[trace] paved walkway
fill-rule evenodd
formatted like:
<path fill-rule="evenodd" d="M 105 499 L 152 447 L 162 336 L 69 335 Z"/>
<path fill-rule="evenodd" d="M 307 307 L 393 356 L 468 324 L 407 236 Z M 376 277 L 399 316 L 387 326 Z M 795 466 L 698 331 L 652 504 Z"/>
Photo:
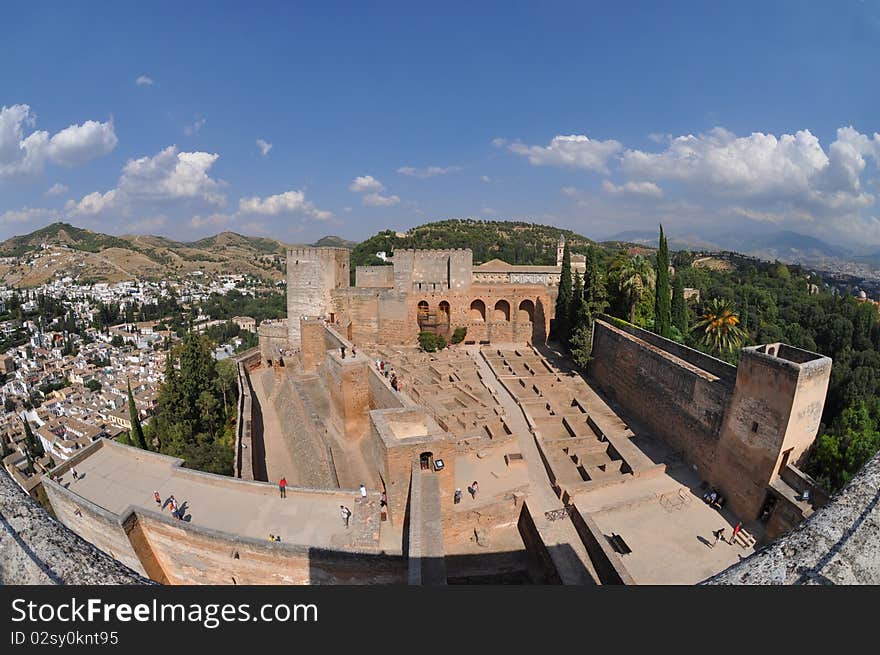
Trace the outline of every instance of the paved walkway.
<path fill-rule="evenodd" d="M 272 394 L 278 383 L 274 378 L 276 374 L 274 370 L 270 369 L 259 369 L 251 373 L 251 380 L 255 396 L 254 401 L 259 403 L 262 414 L 266 470 L 269 482 L 276 482 L 283 476 L 287 476 L 289 483 L 293 482 L 293 472 L 297 470 L 294 461 L 294 455 L 290 450 L 284 438 L 280 421 L 274 406 Z"/>
<path fill-rule="evenodd" d="M 152 492 L 158 491 L 164 502 L 172 494 L 185 509 L 186 519 L 194 524 L 229 533 L 267 540 L 270 533 L 281 536 L 282 542 L 343 549 L 374 550 L 378 547 L 380 522 L 377 495 L 363 504 L 355 491 L 334 494 L 297 493 L 288 488 L 287 498 L 281 499 L 276 486 L 243 482 L 230 479 L 219 480 L 197 474 L 175 474 L 170 459 L 133 452 L 122 446 L 104 446 L 74 466 L 82 478 L 74 482 L 70 474 L 63 475 L 63 484 L 69 484 L 69 490 L 114 513 L 120 513 L 130 505 L 158 511 Z M 339 505 L 344 503 L 352 510 L 351 529 L 344 528 Z"/>

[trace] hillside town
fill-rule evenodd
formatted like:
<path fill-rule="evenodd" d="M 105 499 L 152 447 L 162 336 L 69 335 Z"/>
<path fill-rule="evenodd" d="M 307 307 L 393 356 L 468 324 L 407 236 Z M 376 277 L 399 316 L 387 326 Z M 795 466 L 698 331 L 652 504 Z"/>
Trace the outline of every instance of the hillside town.
<path fill-rule="evenodd" d="M 193 330 L 203 332 L 228 323 L 197 311 L 200 304 L 231 292 L 253 297 L 255 281 L 243 275 L 187 275 L 178 280 L 80 284 L 69 276 L 31 289 L 0 288 L 0 400 L 5 408 L 0 420 L 0 451 L 5 469 L 27 492 L 38 496 L 40 476 L 94 441 L 124 437 L 132 427 L 132 406 L 142 424 L 147 424 L 156 409 L 159 386 L 164 379 L 168 349 L 178 342 L 181 317 L 187 313 Z M 228 320 L 243 332 L 217 345 L 214 355 L 218 361 L 249 345 L 255 337 L 256 319 L 237 315 Z"/>

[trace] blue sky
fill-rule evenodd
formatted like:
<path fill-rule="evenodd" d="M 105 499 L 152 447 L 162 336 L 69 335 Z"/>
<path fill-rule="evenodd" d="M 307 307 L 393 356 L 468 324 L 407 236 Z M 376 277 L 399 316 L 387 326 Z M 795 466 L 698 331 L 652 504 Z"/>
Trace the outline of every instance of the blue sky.
<path fill-rule="evenodd" d="M 517 218 L 559 225 L 599 238 L 628 229 L 655 229 L 660 220 L 672 233 L 705 235 L 792 229 L 840 243 L 880 244 L 880 119 L 876 68 L 880 49 L 880 0 L 828 2 L 652 3 L 363 3 L 158 3 L 34 3 L 6 8 L 0 66 L 0 237 L 26 232 L 58 219 L 109 233 L 153 233 L 188 239 L 228 229 L 302 243 L 330 233 L 358 240 L 385 228 L 403 229 L 443 217 Z"/>

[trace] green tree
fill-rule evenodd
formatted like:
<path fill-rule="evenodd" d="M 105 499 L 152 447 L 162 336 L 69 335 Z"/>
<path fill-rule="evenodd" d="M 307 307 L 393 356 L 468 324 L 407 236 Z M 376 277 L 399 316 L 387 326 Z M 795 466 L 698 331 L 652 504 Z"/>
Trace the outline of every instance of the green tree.
<path fill-rule="evenodd" d="M 98 392 L 102 389 L 102 385 L 99 381 L 95 379 L 90 379 L 84 386 L 94 392 Z"/>
<path fill-rule="evenodd" d="M 714 298 L 692 330 L 703 334 L 702 341 L 714 353 L 719 354 L 732 352 L 740 347 L 744 341 L 746 336 L 739 324 L 739 319 L 730 302 L 724 299 Z"/>
<path fill-rule="evenodd" d="M 451 343 L 456 344 L 462 342 L 466 338 L 467 332 L 467 326 L 461 326 L 460 327 L 456 327 L 451 338 Z"/>
<path fill-rule="evenodd" d="M 659 245 L 656 257 L 656 276 L 654 319 L 654 332 L 668 339 L 671 335 L 671 293 L 669 277 L 669 259 L 667 242 L 661 223 Z"/>
<path fill-rule="evenodd" d="M 217 379 L 216 380 L 217 386 L 221 393 L 223 399 L 224 415 L 229 415 L 227 401 L 229 395 L 232 395 L 237 388 L 238 374 L 237 369 L 237 365 L 230 357 L 217 363 L 216 368 Z"/>
<path fill-rule="evenodd" d="M 33 459 L 39 459 L 45 455 L 45 451 L 40 440 L 35 437 L 29 422 L 26 418 L 22 420 L 24 427 L 25 443 L 26 449 Z"/>
<path fill-rule="evenodd" d="M 649 261 L 640 254 L 629 258 L 624 258 L 618 261 L 614 273 L 617 286 L 629 307 L 629 319 L 631 323 L 635 323 L 636 313 L 636 307 L 646 294 L 654 287 L 655 279 L 655 272 Z"/>
<path fill-rule="evenodd" d="M 589 319 L 585 302 L 583 282 L 581 275 L 576 270 L 573 274 L 573 283 L 571 301 L 568 312 L 569 324 L 569 340 L 578 329 L 586 325 Z"/>
<path fill-rule="evenodd" d="M 133 396 L 131 388 L 130 381 L 127 381 L 127 392 L 128 398 L 129 418 L 131 425 L 131 441 L 138 447 L 145 450 L 149 450 L 148 446 L 140 420 L 139 414 Z"/>
<path fill-rule="evenodd" d="M 672 324 L 678 330 L 681 335 L 686 335 L 688 331 L 689 325 L 688 309 L 684 294 L 684 284 L 682 275 L 678 274 L 675 277 L 673 287 L 671 312 Z"/>
<path fill-rule="evenodd" d="M 570 250 L 568 241 L 566 241 L 563 250 L 559 285 L 555 308 L 554 333 L 556 340 L 563 344 L 567 343 L 569 333 L 570 319 L 569 314 L 572 298 L 572 278 Z"/>

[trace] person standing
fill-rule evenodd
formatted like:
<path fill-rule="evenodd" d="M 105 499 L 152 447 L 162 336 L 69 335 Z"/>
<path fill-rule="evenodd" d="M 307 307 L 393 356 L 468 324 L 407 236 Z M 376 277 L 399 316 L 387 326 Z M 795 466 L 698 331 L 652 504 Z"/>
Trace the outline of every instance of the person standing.
<path fill-rule="evenodd" d="M 158 491 L 154 491 L 154 499 L 157 505 L 161 507 L 161 499 L 160 495 Z"/>
<path fill-rule="evenodd" d="M 454 504 L 459 504 L 461 500 L 462 494 L 461 490 L 460 488 L 456 488 L 454 494 Z"/>
<path fill-rule="evenodd" d="M 714 547 L 718 542 L 720 540 L 725 541 L 723 536 L 725 529 L 723 527 L 713 532 L 715 539 L 711 546 Z"/>
<path fill-rule="evenodd" d="M 367 497 L 367 491 L 365 486 L 362 482 L 359 487 L 361 498 L 365 500 Z"/>
<path fill-rule="evenodd" d="M 384 490 L 381 494 L 380 501 L 380 508 L 385 508 L 387 505 L 387 496 L 385 491 Z"/>
<path fill-rule="evenodd" d="M 735 540 L 736 536 L 738 535 L 742 528 L 742 523 L 741 521 L 736 524 L 736 525 L 733 530 L 731 538 L 729 542 L 732 545 Z"/>
<path fill-rule="evenodd" d="M 478 483 L 477 481 L 473 481 L 473 482 L 468 488 L 468 490 L 474 500 L 475 500 L 476 495 L 478 490 Z"/>
<path fill-rule="evenodd" d="M 345 528 L 349 528 L 349 521 L 352 513 L 350 509 L 343 505 L 340 505 L 341 515 L 344 522 Z"/>
<path fill-rule="evenodd" d="M 171 495 L 168 501 L 168 506 L 172 516 L 175 515 L 177 507 L 176 502 L 173 495 Z"/>
<path fill-rule="evenodd" d="M 341 359 L 345 359 L 345 356 L 346 348 L 343 344 L 343 346 L 340 346 Z"/>
<path fill-rule="evenodd" d="M 71 468 L 71 470 L 72 476 L 74 480 L 78 480 L 79 478 L 79 476 L 75 468 Z"/>
<path fill-rule="evenodd" d="M 286 479 L 283 475 L 279 482 L 279 490 L 281 498 L 286 498 L 286 488 L 287 484 Z"/>

